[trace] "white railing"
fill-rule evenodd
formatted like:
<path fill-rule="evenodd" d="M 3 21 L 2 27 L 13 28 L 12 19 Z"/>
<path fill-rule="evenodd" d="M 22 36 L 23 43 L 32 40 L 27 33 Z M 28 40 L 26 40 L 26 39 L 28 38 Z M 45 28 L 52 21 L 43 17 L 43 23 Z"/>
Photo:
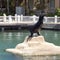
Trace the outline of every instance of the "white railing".
<path fill-rule="evenodd" d="M 44 19 L 44 23 L 60 23 L 60 17 L 56 16 L 52 17 L 46 17 L 45 15 Z"/>
<path fill-rule="evenodd" d="M 33 23 L 37 22 L 37 19 L 40 18 L 34 15 L 32 16 L 27 16 L 19 15 L 15 14 L 15 16 L 10 16 L 12 15 L 6 16 L 5 14 L 2 16 L 0 16 L 0 22 L 2 22 L 7 23 L 5 22 L 11 23 L 15 22 L 15 23 L 28 22 L 33 22 Z"/>
<path fill-rule="evenodd" d="M 10 16 L 12 15 L 6 16 L 6 14 L 3 14 L 3 16 L 0 16 L 0 22 L 7 23 L 5 22 L 12 23 L 20 23 L 27 22 L 27 23 L 31 22 L 36 23 L 37 22 L 39 17 L 34 15 L 32 16 L 27 16 L 19 15 L 15 14 L 15 16 Z M 46 17 L 45 15 L 44 19 L 44 23 L 60 23 L 60 17 L 54 16 L 56 17 Z"/>

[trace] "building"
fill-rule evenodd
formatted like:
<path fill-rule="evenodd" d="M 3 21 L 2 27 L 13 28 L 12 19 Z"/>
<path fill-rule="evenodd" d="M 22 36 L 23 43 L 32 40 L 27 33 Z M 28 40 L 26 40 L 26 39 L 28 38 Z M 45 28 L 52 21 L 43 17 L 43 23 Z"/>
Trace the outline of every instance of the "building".
<path fill-rule="evenodd" d="M 60 0 L 48 0 L 48 2 L 47 6 L 48 6 L 46 11 L 49 12 L 50 12 L 54 13 L 56 9 L 56 8 L 60 8 Z"/>
<path fill-rule="evenodd" d="M 24 8 L 25 10 L 25 15 L 30 15 L 30 13 L 34 13 L 32 12 L 34 7 L 35 7 L 38 2 L 41 4 L 47 5 L 45 6 L 47 7 L 43 10 L 47 13 L 54 13 L 56 9 L 56 8 L 60 8 L 60 0 L 0 0 L 0 15 L 4 13 L 11 14 L 12 14 L 12 15 L 16 13 L 16 7 L 20 7 L 19 6 Z"/>
<path fill-rule="evenodd" d="M 42 3 L 46 5 L 46 8 L 45 11 L 46 13 L 54 13 L 56 9 L 56 8 L 60 8 L 60 0 L 33 0 L 33 1 L 32 0 L 29 1 L 34 3 L 30 3 L 32 6 L 30 6 L 30 9 L 32 9 L 34 7 L 35 2 L 39 2 Z M 43 3 L 44 1 L 45 3 Z M 34 1 L 34 2 L 33 1 Z"/>

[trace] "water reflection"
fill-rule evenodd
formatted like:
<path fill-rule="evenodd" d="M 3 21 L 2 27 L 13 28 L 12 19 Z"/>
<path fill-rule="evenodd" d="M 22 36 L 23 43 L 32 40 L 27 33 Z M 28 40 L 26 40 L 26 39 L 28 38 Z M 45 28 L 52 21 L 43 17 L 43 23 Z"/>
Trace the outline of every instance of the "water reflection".
<path fill-rule="evenodd" d="M 55 33 L 54 35 L 56 39 L 58 36 L 56 32 Z"/>
<path fill-rule="evenodd" d="M 4 51 L 4 49 L 9 48 L 13 48 L 18 44 L 24 41 L 25 37 L 29 35 L 29 32 L 25 31 L 18 31 L 20 32 L 16 31 L 18 32 L 0 32 L 0 60 L 60 60 L 60 56 L 31 56 L 25 57 L 27 56 L 23 57 L 22 56 L 16 57 L 16 56 L 11 54 Z M 41 36 L 42 34 L 44 36 L 46 41 L 53 43 L 56 45 L 59 45 L 60 47 L 60 31 L 52 31 L 46 30 L 42 30 L 41 32 Z"/>
<path fill-rule="evenodd" d="M 23 60 L 60 60 L 60 57 L 58 56 L 27 56 L 23 57 Z"/>

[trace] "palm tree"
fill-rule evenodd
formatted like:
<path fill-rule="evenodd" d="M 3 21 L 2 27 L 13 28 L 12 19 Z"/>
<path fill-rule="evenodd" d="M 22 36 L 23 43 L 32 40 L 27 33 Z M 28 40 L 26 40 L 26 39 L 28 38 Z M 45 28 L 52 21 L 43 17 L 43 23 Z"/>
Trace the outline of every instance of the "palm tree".
<path fill-rule="evenodd" d="M 16 1 L 17 0 L 10 0 L 10 8 L 9 6 L 10 10 L 10 14 L 14 15 L 15 13 Z"/>
<path fill-rule="evenodd" d="M 0 0 L 0 8 L 1 12 L 0 13 L 2 12 L 2 0 Z"/>
<path fill-rule="evenodd" d="M 45 11 L 44 10 L 46 6 L 45 5 L 45 0 L 40 0 L 40 2 L 37 2 L 36 5 L 37 10 Z"/>
<path fill-rule="evenodd" d="M 9 0 L 7 0 L 7 12 L 9 15 Z"/>
<path fill-rule="evenodd" d="M 40 10 L 40 13 L 44 13 L 46 8 L 47 8 L 47 6 L 49 2 L 49 0 L 40 0 L 40 3 L 38 0 L 38 3 L 37 1 L 35 5 L 37 10 Z"/>

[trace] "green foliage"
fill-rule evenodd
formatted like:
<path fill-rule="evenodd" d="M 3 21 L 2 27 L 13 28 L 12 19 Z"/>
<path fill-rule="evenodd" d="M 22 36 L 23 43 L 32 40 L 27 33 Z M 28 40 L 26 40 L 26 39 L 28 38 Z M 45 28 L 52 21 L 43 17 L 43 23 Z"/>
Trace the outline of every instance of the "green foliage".
<path fill-rule="evenodd" d="M 60 8 L 57 8 L 55 14 L 55 15 L 60 16 Z"/>
<path fill-rule="evenodd" d="M 55 11 L 55 13 L 48 13 L 47 16 L 56 16 L 54 15 L 60 16 L 60 8 L 57 8 Z"/>
<path fill-rule="evenodd" d="M 34 15 L 34 11 L 32 10 L 30 10 L 29 12 L 29 16 L 30 14 L 31 16 Z"/>
<path fill-rule="evenodd" d="M 45 16 L 50 16 L 51 17 L 56 15 L 52 13 L 51 13 L 49 13 Z"/>
<path fill-rule="evenodd" d="M 37 10 L 44 10 L 46 7 L 45 3 L 41 3 L 40 5 L 39 1 L 37 4 L 36 2 L 36 6 Z"/>
<path fill-rule="evenodd" d="M 4 14 L 0 13 L 0 17 L 1 16 Z"/>

